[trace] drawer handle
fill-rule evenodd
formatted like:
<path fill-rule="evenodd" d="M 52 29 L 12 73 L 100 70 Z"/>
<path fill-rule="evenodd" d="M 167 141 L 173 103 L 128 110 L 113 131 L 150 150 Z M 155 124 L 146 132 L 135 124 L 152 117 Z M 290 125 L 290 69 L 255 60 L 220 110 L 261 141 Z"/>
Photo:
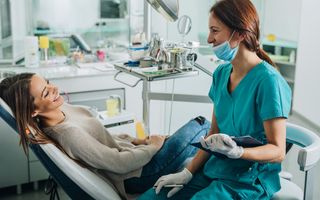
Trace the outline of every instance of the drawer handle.
<path fill-rule="evenodd" d="M 141 79 L 140 79 L 135 83 L 132 85 L 125 82 L 117 78 L 120 73 L 122 73 L 122 71 L 117 72 L 114 76 L 114 80 L 115 80 L 130 87 L 134 87 L 141 81 L 143 80 Z"/>

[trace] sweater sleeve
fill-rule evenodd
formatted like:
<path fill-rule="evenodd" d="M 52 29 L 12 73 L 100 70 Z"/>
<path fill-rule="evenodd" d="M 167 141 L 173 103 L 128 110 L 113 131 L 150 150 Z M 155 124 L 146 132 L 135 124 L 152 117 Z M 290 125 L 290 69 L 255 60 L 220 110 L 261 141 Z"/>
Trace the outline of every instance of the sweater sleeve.
<path fill-rule="evenodd" d="M 138 147 L 131 148 L 127 148 L 120 150 L 116 148 L 112 148 L 105 145 L 101 143 L 89 134 L 81 129 L 74 127 L 69 127 L 62 136 L 59 141 L 60 144 L 68 154 L 72 157 L 83 161 L 89 165 L 95 168 L 100 169 L 107 170 L 114 173 L 120 174 L 124 174 L 140 168 L 147 164 L 156 153 L 159 150 L 153 145 L 141 145 Z"/>
<path fill-rule="evenodd" d="M 135 138 L 127 134 L 123 133 L 116 135 L 112 135 L 113 139 L 118 140 L 120 139 L 121 140 L 125 141 L 130 142 L 130 143 L 134 141 Z"/>

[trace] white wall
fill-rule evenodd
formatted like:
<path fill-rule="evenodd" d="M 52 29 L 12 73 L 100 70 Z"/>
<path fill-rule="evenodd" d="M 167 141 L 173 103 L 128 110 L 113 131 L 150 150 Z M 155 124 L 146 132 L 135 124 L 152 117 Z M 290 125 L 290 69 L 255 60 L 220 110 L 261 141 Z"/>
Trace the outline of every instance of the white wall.
<path fill-rule="evenodd" d="M 271 34 L 275 34 L 279 39 L 283 39 L 293 41 L 298 41 L 299 33 L 298 29 L 300 20 L 300 14 L 301 4 L 302 0 L 253 0 L 260 17 L 261 29 L 263 35 Z M 215 1 L 211 0 L 202 0 L 200 5 L 198 1 L 192 0 L 184 0 L 180 2 L 180 9 L 179 16 L 185 15 L 185 14 L 191 17 L 193 26 L 191 31 L 188 36 L 186 36 L 185 40 L 198 40 L 198 34 L 201 32 L 208 33 L 208 21 L 209 9 L 213 5 Z M 172 23 L 168 23 L 168 33 L 166 32 L 167 30 L 161 25 L 165 24 L 165 20 L 157 13 L 153 10 L 152 20 L 159 23 L 152 23 L 152 32 L 157 32 L 164 37 L 168 36 L 168 39 L 180 41 L 181 39 L 178 33 L 177 28 L 177 22 Z"/>
<path fill-rule="evenodd" d="M 260 14 L 262 16 L 261 20 L 263 35 L 271 34 L 275 34 L 277 38 L 293 41 L 298 41 L 298 30 L 300 19 L 301 2 L 305 0 L 263 0 L 262 10 L 264 8 Z"/>
<path fill-rule="evenodd" d="M 319 10 L 320 6 L 320 1 L 314 0 L 302 0 L 301 14 L 300 35 L 298 44 L 297 61 L 294 96 L 293 109 L 306 117 L 311 121 L 320 126 L 320 105 L 319 107 L 320 98 L 319 81 L 320 69 L 319 54 L 320 42 L 319 38 L 320 32 L 320 14 Z"/>
<path fill-rule="evenodd" d="M 192 20 L 192 28 L 189 34 L 185 37 L 185 41 L 189 41 L 191 40 L 198 41 L 198 34 L 202 32 L 207 33 L 208 33 L 208 23 L 209 11 L 214 1 L 210 0 L 201 0 L 201 4 L 200 5 L 199 1 L 193 0 L 182 0 L 184 1 L 180 1 L 179 8 L 179 16 L 188 15 Z M 168 25 L 169 33 L 168 31 L 168 36 L 169 40 L 182 41 L 182 36 L 178 33 L 177 26 L 177 22 L 173 23 L 169 23 Z"/>
<path fill-rule="evenodd" d="M 320 11 L 319 13 L 320 2 L 316 0 L 302 0 L 301 11 L 301 16 L 299 34 L 295 80 L 295 85 L 293 107 L 294 110 L 299 113 L 318 126 L 320 126 L 320 108 L 319 104 L 320 100 L 319 79 L 320 70 L 319 55 L 320 40 L 318 40 L 320 33 Z M 293 174 L 294 180 L 299 186 L 303 187 L 303 174 L 297 170 L 296 157 L 294 157 L 289 154 L 286 159 L 288 160 L 284 164 L 285 169 L 289 171 Z M 317 171 L 314 178 L 314 200 L 319 194 L 319 171 Z M 297 152 L 297 150 L 293 148 L 293 152 Z M 320 168 L 318 164 L 317 169 Z"/>

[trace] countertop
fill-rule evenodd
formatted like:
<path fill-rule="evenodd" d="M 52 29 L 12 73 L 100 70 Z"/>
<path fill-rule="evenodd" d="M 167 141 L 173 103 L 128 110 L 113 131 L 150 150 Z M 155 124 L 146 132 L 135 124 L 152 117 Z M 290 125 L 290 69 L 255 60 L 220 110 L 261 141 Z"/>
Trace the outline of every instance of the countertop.
<path fill-rule="evenodd" d="M 27 68 L 23 66 L 1 66 L 0 64 L 0 80 L 6 77 L 21 73 L 28 72 L 35 73 L 39 74 L 45 78 L 50 79 L 57 79 L 77 77 L 96 76 L 110 75 L 114 75 L 115 74 L 117 70 L 111 67 L 104 67 L 99 63 L 92 63 L 92 66 L 88 67 L 81 68 L 75 65 L 62 65 L 46 66 L 42 66 L 35 68 Z"/>

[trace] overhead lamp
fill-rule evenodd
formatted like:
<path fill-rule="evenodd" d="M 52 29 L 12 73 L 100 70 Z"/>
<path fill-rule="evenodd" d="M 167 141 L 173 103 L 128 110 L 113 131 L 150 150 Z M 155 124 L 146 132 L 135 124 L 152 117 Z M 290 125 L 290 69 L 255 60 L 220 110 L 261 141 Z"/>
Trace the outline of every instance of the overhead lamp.
<path fill-rule="evenodd" d="M 177 0 L 147 0 L 147 1 L 152 7 L 169 21 L 173 22 L 177 20 L 178 18 L 179 5 L 179 1 Z"/>

